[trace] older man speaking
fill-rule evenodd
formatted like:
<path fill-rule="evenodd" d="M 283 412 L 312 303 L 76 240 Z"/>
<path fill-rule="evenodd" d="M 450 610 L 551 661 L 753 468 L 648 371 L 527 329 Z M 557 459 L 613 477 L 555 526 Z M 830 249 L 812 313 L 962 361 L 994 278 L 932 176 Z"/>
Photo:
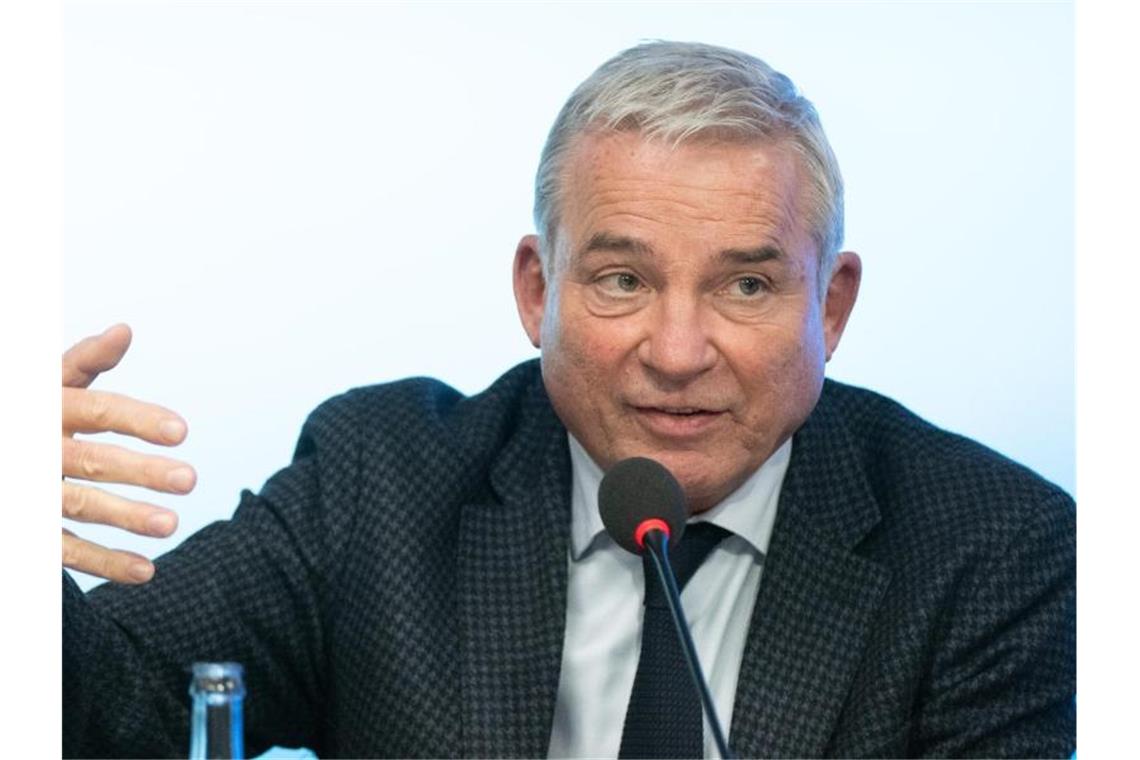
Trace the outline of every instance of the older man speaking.
<path fill-rule="evenodd" d="M 859 292 L 860 259 L 843 250 L 843 197 L 840 171 L 813 108 L 786 77 L 744 53 L 699 44 L 651 43 L 626 51 L 603 65 L 572 94 L 550 131 L 536 179 L 536 234 L 523 236 L 514 255 L 514 291 L 523 328 L 541 354 L 468 399 L 437 381 L 413 380 L 357 390 L 326 402 L 307 421 L 292 464 L 243 499 L 232 520 L 209 526 L 155 563 L 64 535 L 64 565 L 119 581 L 84 595 L 64 573 L 64 749 L 76 755 L 179 755 L 187 745 L 186 665 L 197 660 L 237 660 L 247 668 L 247 746 L 305 745 L 323 756 L 639 756 L 631 741 L 648 583 L 640 560 L 614 544 L 597 516 L 598 483 L 616 462 L 639 455 L 662 463 L 680 483 L 693 524 L 711 524 L 718 535 L 683 593 L 696 645 L 733 749 L 745 756 L 1068 756 L 1074 747 L 1075 617 L 1075 516 L 1067 494 L 979 444 L 937 429 L 883 396 L 823 379 Z M 127 482 L 175 493 L 194 487 L 190 466 L 69 436 L 111 430 L 158 443 L 179 443 L 186 426 L 172 411 L 84 387 L 123 356 L 130 333 L 119 327 L 77 345 L 64 358 L 64 514 L 162 536 L 173 530 L 173 513 L 105 493 L 79 481 Z M 714 755 L 710 734 L 698 726 L 680 744 L 660 746 L 659 754 Z"/>

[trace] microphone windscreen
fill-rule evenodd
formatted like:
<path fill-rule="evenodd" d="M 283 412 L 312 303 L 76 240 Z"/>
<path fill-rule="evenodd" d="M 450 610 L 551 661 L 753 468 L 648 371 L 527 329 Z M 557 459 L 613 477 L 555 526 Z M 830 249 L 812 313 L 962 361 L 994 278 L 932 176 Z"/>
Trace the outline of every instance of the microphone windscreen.
<path fill-rule="evenodd" d="M 634 536 L 638 527 L 644 520 L 656 518 L 664 521 L 670 528 L 670 541 L 674 546 L 680 540 L 688 516 L 684 493 L 679 484 L 667 468 L 654 460 L 641 457 L 635 457 L 620 461 L 611 467 L 602 479 L 598 496 L 600 515 L 607 531 L 614 541 L 627 550 L 636 554 L 643 553 Z"/>

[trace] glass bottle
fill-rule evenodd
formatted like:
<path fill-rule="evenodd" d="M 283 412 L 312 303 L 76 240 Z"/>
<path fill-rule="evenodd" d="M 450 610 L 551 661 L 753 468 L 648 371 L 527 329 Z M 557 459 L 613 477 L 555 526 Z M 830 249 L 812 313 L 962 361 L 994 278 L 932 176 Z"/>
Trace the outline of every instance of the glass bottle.
<path fill-rule="evenodd" d="M 245 692 L 242 666 L 236 663 L 222 662 L 218 663 L 194 663 L 189 692 L 192 698 L 190 751 L 189 756 L 192 760 L 205 760 L 209 758 L 244 758 L 242 709 Z"/>

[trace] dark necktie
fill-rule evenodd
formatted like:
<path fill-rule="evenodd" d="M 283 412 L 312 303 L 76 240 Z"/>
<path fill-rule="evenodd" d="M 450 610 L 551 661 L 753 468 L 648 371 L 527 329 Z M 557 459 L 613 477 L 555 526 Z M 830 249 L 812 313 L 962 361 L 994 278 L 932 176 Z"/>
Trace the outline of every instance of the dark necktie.
<path fill-rule="evenodd" d="M 669 610 L 665 592 L 648 551 L 642 556 L 645 579 L 645 608 L 640 657 L 624 725 L 619 758 L 703 758 L 703 724 L 700 697 L 689 673 Z M 731 532 L 710 523 L 702 522 L 688 525 L 679 544 L 669 552 L 679 591 L 683 588 L 712 549 Z"/>

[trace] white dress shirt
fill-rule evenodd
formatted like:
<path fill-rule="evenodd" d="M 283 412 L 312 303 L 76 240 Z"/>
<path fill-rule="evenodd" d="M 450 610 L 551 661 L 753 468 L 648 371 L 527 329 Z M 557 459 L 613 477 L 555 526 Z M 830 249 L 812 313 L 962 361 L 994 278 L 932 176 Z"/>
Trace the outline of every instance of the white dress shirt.
<path fill-rule="evenodd" d="M 560 679 L 549 752 L 549 757 L 616 757 L 619 752 L 624 721 L 639 658 L 644 589 L 642 559 L 620 548 L 606 533 L 598 511 L 597 492 L 603 473 L 579 443 L 570 435 L 573 486 L 566 628 Z M 778 497 L 791 453 L 791 440 L 782 445 L 745 483 L 714 508 L 689 521 L 710 521 L 732 532 L 712 552 L 682 591 L 682 603 L 726 738 L 730 730 L 738 674 L 763 565 L 775 519 Z M 707 723 L 704 730 L 704 757 L 719 757 Z M 677 677 L 689 679 L 687 671 Z"/>

